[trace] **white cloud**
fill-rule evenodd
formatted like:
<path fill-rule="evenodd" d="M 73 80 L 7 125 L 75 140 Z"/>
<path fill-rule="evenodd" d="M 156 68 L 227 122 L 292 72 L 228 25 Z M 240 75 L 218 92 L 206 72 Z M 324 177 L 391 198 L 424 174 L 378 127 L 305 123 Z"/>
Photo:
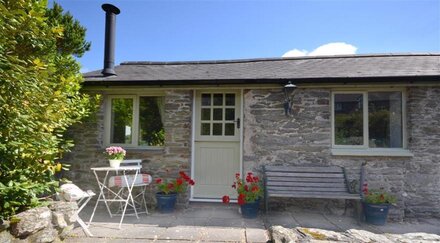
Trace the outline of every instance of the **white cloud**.
<path fill-rule="evenodd" d="M 292 57 L 305 56 L 307 55 L 307 51 L 306 50 L 302 50 L 294 49 L 289 51 L 282 55 L 284 56 L 281 57 Z"/>
<path fill-rule="evenodd" d="M 350 44 L 349 44 L 342 42 L 336 42 L 332 43 L 329 43 L 322 45 L 310 52 L 306 50 L 302 50 L 294 49 L 289 51 L 282 55 L 282 57 L 288 57 L 309 56 L 334 55 L 349 54 L 356 54 L 356 52 L 358 48 Z"/>

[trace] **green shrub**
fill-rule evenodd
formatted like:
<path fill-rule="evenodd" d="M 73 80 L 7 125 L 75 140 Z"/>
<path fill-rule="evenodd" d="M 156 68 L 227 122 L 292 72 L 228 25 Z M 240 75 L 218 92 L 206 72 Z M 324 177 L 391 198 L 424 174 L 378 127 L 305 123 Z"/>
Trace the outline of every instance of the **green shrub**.
<path fill-rule="evenodd" d="M 64 138 L 64 133 L 69 126 L 79 121 L 88 114 L 89 109 L 94 106 L 88 95 L 80 93 L 82 78 L 79 65 L 72 55 L 80 56 L 90 48 L 90 43 L 84 41 L 85 29 L 68 14 L 64 14 L 62 8 L 55 4 L 52 9 L 48 9 L 47 1 L 29 0 L 0 0 L 0 159 L 0 218 L 4 219 L 27 209 L 40 205 L 44 197 L 50 195 L 57 186 L 57 182 L 54 178 L 54 174 L 59 167 L 57 160 L 74 144 Z"/>

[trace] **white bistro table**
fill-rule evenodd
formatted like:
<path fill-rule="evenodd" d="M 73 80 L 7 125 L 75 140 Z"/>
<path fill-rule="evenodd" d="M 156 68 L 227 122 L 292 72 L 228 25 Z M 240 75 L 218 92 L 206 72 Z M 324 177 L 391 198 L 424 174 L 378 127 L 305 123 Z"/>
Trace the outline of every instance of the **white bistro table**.
<path fill-rule="evenodd" d="M 132 190 L 136 180 L 136 178 L 142 166 L 120 166 L 119 168 L 107 167 L 97 167 L 91 168 L 95 176 L 99 186 L 100 192 L 93 211 L 88 224 L 90 225 L 94 216 L 96 210 L 99 202 L 104 202 L 110 217 L 121 215 L 121 221 L 120 219 L 119 229 L 120 229 L 128 206 L 132 207 L 134 211 L 134 215 L 139 218 L 137 213 L 136 208 L 132 194 Z M 127 186 L 128 194 L 121 193 L 121 191 L 116 192 L 107 186 L 108 180 L 108 176 L 110 172 L 121 172 Z M 121 202 L 123 207 L 122 214 L 118 214 L 112 213 L 109 206 L 108 202 Z M 126 175 L 130 173 L 134 173 L 134 177 L 133 180 L 129 180 Z M 103 173 L 105 177 L 102 177 Z M 101 177 L 99 175 L 97 174 L 101 174 Z"/>

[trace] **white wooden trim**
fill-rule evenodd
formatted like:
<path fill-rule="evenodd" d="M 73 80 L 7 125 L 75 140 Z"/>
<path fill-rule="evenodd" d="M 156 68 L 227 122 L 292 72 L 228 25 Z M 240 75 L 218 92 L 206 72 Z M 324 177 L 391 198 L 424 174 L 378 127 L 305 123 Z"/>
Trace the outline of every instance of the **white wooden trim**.
<path fill-rule="evenodd" d="M 103 143 L 104 147 L 111 146 L 120 146 L 128 149 L 151 150 L 160 150 L 164 148 L 161 146 L 138 146 L 139 136 L 139 113 L 140 97 L 162 97 L 166 94 L 163 92 L 138 92 L 135 94 L 126 94 L 126 91 L 118 91 L 113 94 L 108 94 L 104 96 L 104 128 Z M 115 143 L 110 143 L 111 127 L 111 114 L 112 104 L 111 100 L 115 98 L 129 98 L 133 100 L 133 109 L 132 132 L 132 139 L 131 144 Z"/>
<path fill-rule="evenodd" d="M 243 95 L 244 95 L 243 89 L 241 89 L 240 92 L 240 111 L 241 109 L 240 118 L 240 149 L 240 156 L 239 154 L 240 160 L 240 174 L 242 177 L 243 179 L 243 169 L 244 171 L 243 164 L 243 148 L 244 124 L 244 99 Z"/>
<path fill-rule="evenodd" d="M 331 93 L 330 101 L 331 101 L 330 107 L 331 111 L 331 133 L 332 155 L 362 156 L 400 156 L 409 157 L 413 156 L 412 153 L 407 150 L 408 139 L 407 122 L 407 113 L 406 109 L 407 95 L 406 89 L 393 87 L 394 88 L 380 88 L 377 87 L 368 89 L 364 88 L 348 89 L 334 89 Z M 391 92 L 396 91 L 401 92 L 402 112 L 402 148 L 369 148 L 368 113 L 368 92 L 382 92 Z M 363 93 L 363 138 L 363 145 L 335 145 L 335 133 L 334 94 L 358 94 Z"/>
<path fill-rule="evenodd" d="M 196 90 L 193 90 L 193 95 L 192 110 L 191 135 L 191 177 L 194 178 L 194 173 L 195 173 L 194 169 L 195 163 L 195 136 L 196 128 L 195 124 L 196 120 Z M 190 201 L 193 201 L 194 190 L 193 187 L 190 187 Z"/>

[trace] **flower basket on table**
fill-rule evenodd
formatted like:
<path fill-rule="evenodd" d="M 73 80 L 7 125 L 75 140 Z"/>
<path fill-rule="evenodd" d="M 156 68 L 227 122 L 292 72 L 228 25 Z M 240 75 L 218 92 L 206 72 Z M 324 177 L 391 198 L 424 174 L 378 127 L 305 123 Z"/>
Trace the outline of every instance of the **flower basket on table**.
<path fill-rule="evenodd" d="M 188 176 L 185 172 L 181 171 L 179 173 L 179 177 L 175 179 L 168 180 L 157 178 L 155 181 L 158 191 L 156 194 L 157 206 L 161 213 L 170 213 L 174 211 L 175 205 L 177 198 L 177 193 L 181 193 L 186 191 L 188 186 L 193 186 L 196 182 Z"/>
<path fill-rule="evenodd" d="M 237 202 L 240 206 L 242 215 L 245 218 L 255 218 L 258 216 L 260 200 L 263 196 L 263 189 L 260 180 L 258 176 L 254 176 L 252 172 L 248 172 L 245 180 L 241 179 L 239 173 L 236 173 L 235 177 L 235 181 L 232 187 L 236 190 L 238 195 Z M 226 194 L 223 198 L 223 203 L 230 203 L 230 198 Z"/>
<path fill-rule="evenodd" d="M 364 214 L 365 214 L 366 222 L 376 225 L 385 225 L 387 221 L 387 218 L 390 206 L 396 202 L 396 197 L 386 192 L 382 188 L 379 190 L 369 190 L 367 184 L 363 184 L 363 200 L 362 202 Z"/>
<path fill-rule="evenodd" d="M 123 148 L 119 147 L 112 146 L 107 148 L 106 148 L 105 152 L 104 152 L 109 160 L 110 167 L 117 168 L 119 168 L 120 164 L 124 158 L 126 154 L 126 152 Z"/>

